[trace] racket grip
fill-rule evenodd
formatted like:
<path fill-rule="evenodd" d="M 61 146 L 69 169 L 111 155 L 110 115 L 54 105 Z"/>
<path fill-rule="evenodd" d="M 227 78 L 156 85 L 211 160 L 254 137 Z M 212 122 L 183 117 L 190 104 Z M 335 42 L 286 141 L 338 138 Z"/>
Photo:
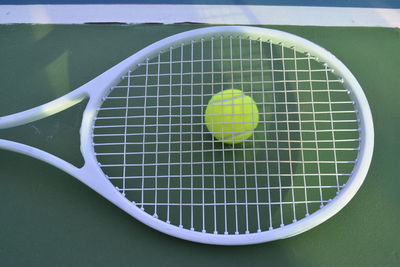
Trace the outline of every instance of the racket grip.
<path fill-rule="evenodd" d="M 73 91 L 66 95 L 47 103 L 37 107 L 32 108 L 28 110 L 5 116 L 0 117 L 0 129 L 4 129 L 26 124 L 52 115 L 64 110 L 84 100 L 87 96 L 83 93 L 79 91 Z"/>

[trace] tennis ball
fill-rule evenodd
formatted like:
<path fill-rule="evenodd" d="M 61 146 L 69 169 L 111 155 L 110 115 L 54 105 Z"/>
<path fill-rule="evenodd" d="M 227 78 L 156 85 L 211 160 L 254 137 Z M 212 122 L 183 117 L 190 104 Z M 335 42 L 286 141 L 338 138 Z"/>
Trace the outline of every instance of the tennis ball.
<path fill-rule="evenodd" d="M 226 143 L 231 144 L 240 143 L 247 139 L 253 134 L 253 130 L 257 127 L 259 120 L 259 112 L 256 104 L 252 98 L 244 94 L 241 90 L 233 89 L 226 89 L 216 94 L 211 98 L 205 111 L 205 122 L 208 130 L 212 133 L 214 137 Z"/>

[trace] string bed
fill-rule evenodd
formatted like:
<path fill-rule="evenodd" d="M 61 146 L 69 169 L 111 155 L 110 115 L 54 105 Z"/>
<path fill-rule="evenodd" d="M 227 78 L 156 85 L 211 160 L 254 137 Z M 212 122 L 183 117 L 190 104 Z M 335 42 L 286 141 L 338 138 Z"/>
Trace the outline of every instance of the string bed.
<path fill-rule="evenodd" d="M 320 209 L 338 194 L 351 176 L 358 154 L 360 142 L 359 121 L 356 107 L 341 78 L 335 76 L 330 67 L 308 53 L 300 53 L 293 47 L 286 47 L 279 43 L 232 36 L 217 36 L 172 47 L 132 68 L 111 91 L 98 111 L 93 133 L 93 144 L 98 162 L 112 184 L 130 201 L 145 212 L 167 223 L 195 231 L 219 234 L 240 234 L 266 231 L 296 222 Z M 230 145 L 214 139 L 204 124 L 204 112 L 208 102 L 213 95 L 225 89 L 239 89 L 254 99 L 260 112 L 260 121 L 252 136 L 243 143 Z"/>

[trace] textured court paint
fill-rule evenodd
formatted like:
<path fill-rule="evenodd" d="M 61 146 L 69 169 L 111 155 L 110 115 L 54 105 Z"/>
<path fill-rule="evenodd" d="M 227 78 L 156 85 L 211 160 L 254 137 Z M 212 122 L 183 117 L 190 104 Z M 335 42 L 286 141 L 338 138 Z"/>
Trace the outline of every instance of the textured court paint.
<path fill-rule="evenodd" d="M 398 105 L 400 97 L 398 70 L 400 39 L 400 29 L 366 28 L 280 27 L 272 27 L 305 37 L 331 51 L 348 66 L 362 85 L 370 104 L 374 118 L 376 139 L 374 158 L 366 180 L 354 199 L 337 215 L 325 223 L 304 234 L 290 239 L 246 247 L 217 247 L 191 243 L 170 237 L 153 230 L 136 221 L 68 175 L 48 165 L 28 157 L 5 151 L 0 151 L 0 265 L 9 266 L 101 266 L 120 265 L 179 266 L 189 262 L 194 266 L 400 266 L 399 236 L 396 231 L 400 217 L 398 206 L 400 201 L 398 172 L 400 143 L 398 136 L 400 132 Z M 2 54 L 0 62 L 0 116 L 44 103 L 71 90 L 94 77 L 134 52 L 152 42 L 172 34 L 200 26 L 187 25 L 163 26 L 157 25 L 119 26 L 113 25 L 60 26 L 2 25 L 0 29 L 0 50 Z M 82 105 L 74 109 L 45 120 L 10 130 L 0 130 L 0 138 L 9 138 L 37 146 L 80 165 L 78 134 Z M 55 64 L 51 74 L 59 77 L 59 87 L 54 87 L 54 80 L 48 78 L 48 67 L 62 56 L 67 64 Z M 69 71 L 66 83 L 65 71 Z"/>

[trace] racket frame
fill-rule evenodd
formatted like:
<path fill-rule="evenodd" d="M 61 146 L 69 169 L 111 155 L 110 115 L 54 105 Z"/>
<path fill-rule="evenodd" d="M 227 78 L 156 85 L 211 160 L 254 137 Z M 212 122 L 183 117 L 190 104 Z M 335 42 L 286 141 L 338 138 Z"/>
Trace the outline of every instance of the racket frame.
<path fill-rule="evenodd" d="M 80 149 L 85 162 L 83 167 L 78 168 L 60 158 L 42 150 L 26 145 L 6 140 L 0 139 L 0 148 L 24 154 L 48 163 L 70 174 L 88 186 L 138 220 L 151 227 L 166 234 L 187 240 L 208 244 L 229 245 L 239 245 L 260 243 L 290 237 L 308 230 L 322 223 L 342 209 L 354 196 L 362 184 L 367 174 L 372 157 L 374 144 L 374 135 L 372 115 L 365 95 L 361 87 L 353 75 L 342 62 L 329 52 L 317 45 L 305 39 L 282 31 L 246 26 L 217 26 L 197 29 L 177 34 L 154 43 L 134 54 L 87 83 L 62 97 L 40 106 L 8 116 L 0 117 L 0 129 L 13 127 L 35 121 L 52 115 L 75 105 L 85 99 L 89 98 L 83 117 L 80 132 Z M 119 81 L 121 77 L 136 65 L 155 56 L 161 51 L 165 51 L 172 47 L 177 47 L 195 41 L 221 35 L 226 36 L 241 36 L 247 38 L 281 44 L 287 47 L 293 47 L 300 52 L 309 53 L 318 58 L 318 61 L 326 63 L 335 71 L 336 75 L 343 78 L 344 87 L 348 89 L 359 113 L 360 124 L 360 151 L 353 172 L 347 183 L 335 198 L 322 208 L 308 216 L 294 223 L 278 228 L 258 233 L 240 234 L 216 234 L 190 230 L 179 227 L 160 220 L 143 211 L 121 194 L 107 178 L 101 169 L 95 155 L 93 143 L 93 133 L 94 123 L 99 108 L 102 104 L 105 97 Z"/>

